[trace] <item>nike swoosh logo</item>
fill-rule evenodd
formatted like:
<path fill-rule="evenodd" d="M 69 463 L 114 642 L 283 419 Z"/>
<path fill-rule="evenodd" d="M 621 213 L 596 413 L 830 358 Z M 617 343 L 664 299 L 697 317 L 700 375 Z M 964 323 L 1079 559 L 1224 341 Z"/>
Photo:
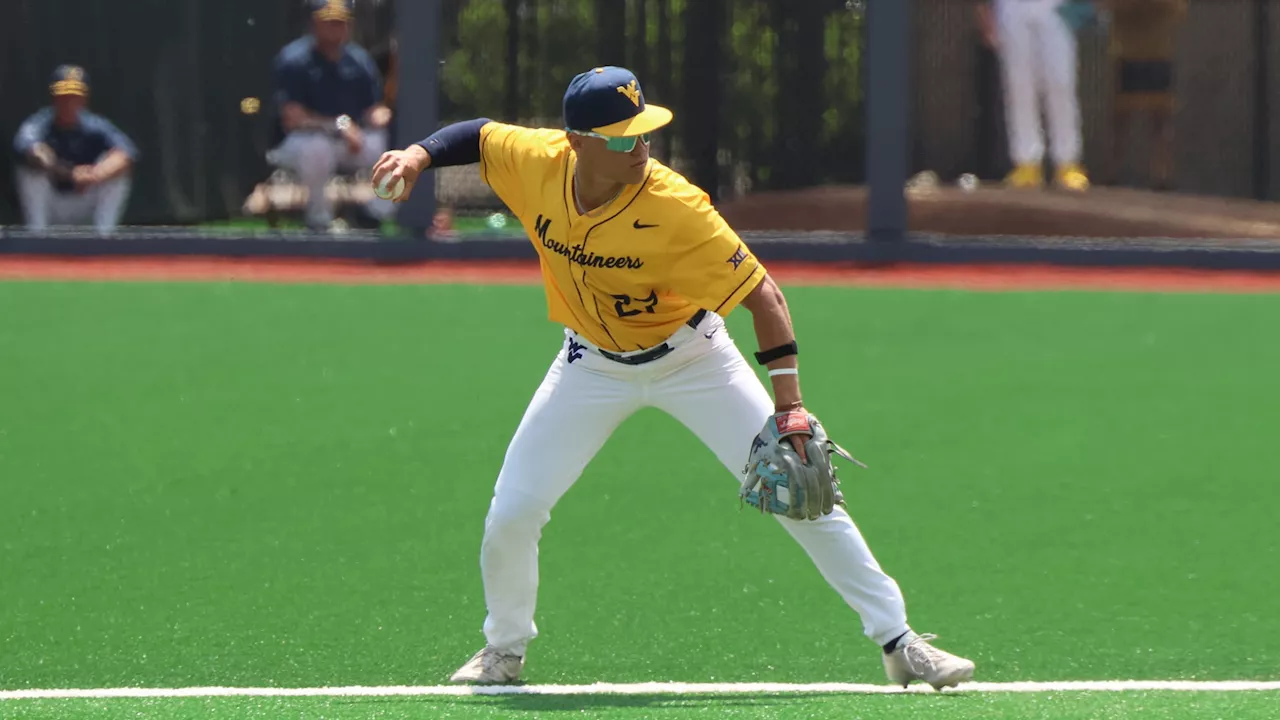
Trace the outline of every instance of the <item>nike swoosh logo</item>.
<path fill-rule="evenodd" d="M 704 334 L 704 337 L 708 339 L 712 339 L 712 338 L 717 331 L 719 329 Z"/>
<path fill-rule="evenodd" d="M 641 229 L 654 228 L 659 226 L 655 224 L 642 224 L 637 218 L 633 223 L 633 229 Z"/>

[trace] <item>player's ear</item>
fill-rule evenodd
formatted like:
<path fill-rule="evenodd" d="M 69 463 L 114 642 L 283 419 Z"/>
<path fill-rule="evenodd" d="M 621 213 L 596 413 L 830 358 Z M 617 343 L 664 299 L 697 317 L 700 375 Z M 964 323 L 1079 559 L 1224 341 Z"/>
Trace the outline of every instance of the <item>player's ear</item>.
<path fill-rule="evenodd" d="M 571 148 L 576 152 L 580 152 L 582 147 L 584 138 L 580 135 L 572 133 L 567 133 L 567 138 Z"/>

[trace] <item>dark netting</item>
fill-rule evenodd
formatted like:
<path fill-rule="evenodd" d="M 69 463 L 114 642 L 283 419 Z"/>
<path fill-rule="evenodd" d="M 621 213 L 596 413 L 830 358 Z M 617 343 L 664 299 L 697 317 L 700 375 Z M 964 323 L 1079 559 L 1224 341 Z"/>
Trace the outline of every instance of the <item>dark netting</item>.
<path fill-rule="evenodd" d="M 655 153 L 702 185 L 732 214 L 737 206 L 758 212 L 741 214 L 744 229 L 786 230 L 792 223 L 786 193 L 829 184 L 855 185 L 864 182 L 863 34 L 865 18 L 860 4 L 836 0 L 524 0 L 442 0 L 440 121 L 447 122 L 481 116 L 536 125 L 558 126 L 562 91 L 574 73 L 599 64 L 626 64 L 640 75 L 650 99 L 675 109 L 677 122 L 656 138 Z M 238 0 L 216 3 L 50 1 L 15 5 L 0 28 L 0 87 L 6 102 L 0 113 L 0 133 L 8 147 L 21 120 L 47 102 L 47 80 L 52 67 L 66 62 L 84 65 L 93 80 L 92 108 L 112 120 L 136 141 L 142 153 L 124 223 L 151 225 L 236 224 L 252 213 L 251 195 L 273 175 L 266 155 L 277 139 L 270 102 L 272 57 L 303 30 L 306 16 L 301 2 L 266 3 Z M 437 185 L 438 202 L 457 216 L 456 227 L 488 230 L 487 219 L 503 209 L 472 168 L 441 170 Z M 414 92 L 398 85 L 391 39 L 395 19 L 391 2 L 359 1 L 355 35 L 387 72 L 391 94 Z M 0 224 L 21 222 L 10 163 L 0 175 Z M 748 193 L 760 199 L 754 204 L 740 202 Z M 419 138 L 394 137 L 397 146 Z"/>
<path fill-rule="evenodd" d="M 482 116 L 534 125 L 558 126 L 561 94 L 572 74 L 597 64 L 626 64 L 640 75 L 650 100 L 674 108 L 677 122 L 655 137 L 655 153 L 709 191 L 735 227 L 763 242 L 858 240 L 866 226 L 866 31 L 870 0 L 441 0 L 439 115 L 442 123 Z M 1177 33 L 1173 62 L 1174 136 L 1169 189 L 1149 190 L 1150 136 L 1137 127 L 1118 139 L 1113 123 L 1116 83 L 1108 26 L 1083 31 L 1079 40 L 1079 96 L 1082 113 L 1083 162 L 1095 185 L 1085 197 L 1004 193 L 999 182 L 1010 168 L 998 57 L 979 41 L 972 0 L 914 0 L 911 79 L 910 228 L 924 237 L 1257 237 L 1280 233 L 1280 221 L 1269 202 L 1280 192 L 1280 114 L 1268 99 L 1280 95 L 1280 0 L 1192 0 Z M 8 147 L 19 122 L 47 100 L 48 73 L 60 62 L 84 64 L 93 78 L 93 108 L 114 121 L 142 147 L 125 224 L 254 227 L 253 197 L 274 174 L 266 156 L 276 138 L 269 99 L 271 62 L 278 49 L 304 31 L 302 3 L 229 0 L 217 4 L 48 0 L 14 4 L 0 28 L 0 134 Z M 517 235 L 518 229 L 472 167 L 439 170 L 435 194 L 456 240 L 483 235 Z M 394 15 L 391 1 L 358 0 L 356 36 L 386 72 L 391 99 L 415 92 L 398 83 L 393 45 Z M 20 223 L 10 154 L 0 177 L 0 224 Z M 398 147 L 420 138 L 392 136 Z"/>
<path fill-rule="evenodd" d="M 677 121 L 655 137 L 655 154 L 708 190 L 742 230 L 786 231 L 801 213 L 785 193 L 828 184 L 851 184 L 864 182 L 864 111 L 862 101 L 862 35 L 865 18 L 860 5 L 839 0 L 697 0 L 580 0 L 572 2 L 445 0 L 442 28 L 443 62 L 441 113 L 444 122 L 485 116 L 528 125 L 559 126 L 561 95 L 572 75 L 595 65 L 620 64 L 638 73 L 650 101 L 674 109 Z M 476 168 L 453 168 L 440 171 L 436 195 L 463 236 L 471 227 L 487 231 L 500 222 L 501 202 L 481 183 Z M 749 193 L 757 201 L 753 212 L 744 199 Z"/>
<path fill-rule="evenodd" d="M 0 224 L 21 222 L 13 175 L 13 137 L 22 120 L 48 102 L 48 79 L 56 66 L 65 62 L 84 66 L 92 81 L 90 108 L 111 120 L 135 141 L 141 153 L 124 222 L 130 224 L 196 224 L 240 218 L 250 191 L 272 173 L 265 156 L 276 140 L 269 105 L 272 60 L 280 48 L 303 32 L 307 13 L 301 1 L 226 0 L 217 3 L 138 0 L 122 3 L 99 0 L 45 0 L 7 4 L 0 27 L 0 137 L 7 152 L 0 176 Z M 386 70 L 390 57 L 391 4 L 385 0 L 360 0 L 353 34 Z"/>

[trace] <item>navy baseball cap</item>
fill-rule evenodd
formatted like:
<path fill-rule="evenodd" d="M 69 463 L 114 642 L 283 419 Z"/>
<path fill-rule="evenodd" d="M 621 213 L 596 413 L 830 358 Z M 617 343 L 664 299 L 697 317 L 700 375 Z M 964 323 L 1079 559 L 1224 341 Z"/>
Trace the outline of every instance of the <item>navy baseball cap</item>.
<path fill-rule="evenodd" d="M 315 19 L 321 21 L 336 20 L 349 21 L 354 15 L 354 0 L 309 0 L 309 6 Z"/>
<path fill-rule="evenodd" d="M 631 71 L 614 65 L 596 68 L 578 75 L 570 82 L 563 99 L 563 112 L 566 130 L 582 132 L 592 132 L 611 137 L 630 137 L 652 132 L 670 123 L 674 115 L 669 109 L 646 103 L 639 81 Z"/>
<path fill-rule="evenodd" d="M 53 96 L 70 95 L 89 96 L 88 74 L 81 67 L 73 65 L 62 65 L 54 70 L 50 85 L 50 91 Z"/>

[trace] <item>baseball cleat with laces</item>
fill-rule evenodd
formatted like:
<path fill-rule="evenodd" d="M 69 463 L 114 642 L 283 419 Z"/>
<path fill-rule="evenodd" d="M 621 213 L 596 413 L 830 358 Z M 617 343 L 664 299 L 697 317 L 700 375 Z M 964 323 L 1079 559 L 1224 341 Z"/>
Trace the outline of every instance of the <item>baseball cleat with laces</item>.
<path fill-rule="evenodd" d="M 911 632 L 899 640 L 897 647 L 892 652 L 883 654 L 883 662 L 887 676 L 892 683 L 907 687 L 914 679 L 927 683 L 937 690 L 947 687 L 953 687 L 972 678 L 976 666 L 972 661 L 957 656 L 932 646 L 928 641 L 937 638 L 932 634 L 921 635 Z"/>
<path fill-rule="evenodd" d="M 456 683 L 501 684 L 518 681 L 523 665 L 523 657 L 502 652 L 490 646 L 486 647 L 478 652 L 463 666 L 451 676 L 450 681 Z"/>

